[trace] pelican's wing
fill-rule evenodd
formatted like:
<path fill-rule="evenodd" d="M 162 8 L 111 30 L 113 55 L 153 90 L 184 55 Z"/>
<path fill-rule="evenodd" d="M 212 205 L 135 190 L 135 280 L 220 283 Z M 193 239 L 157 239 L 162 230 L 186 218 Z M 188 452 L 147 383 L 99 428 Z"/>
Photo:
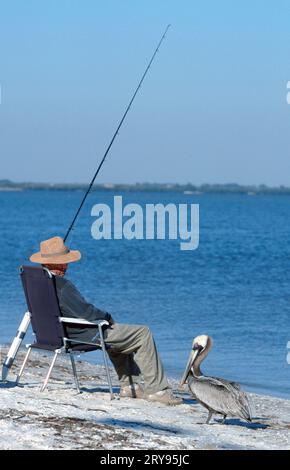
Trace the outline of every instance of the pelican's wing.
<path fill-rule="evenodd" d="M 242 414 L 244 419 L 251 420 L 252 418 L 252 407 L 249 400 L 248 396 L 242 389 L 241 391 L 241 386 L 237 382 L 231 381 L 225 380 L 227 379 L 217 378 L 215 377 L 216 380 L 221 383 L 225 385 L 229 391 L 233 394 L 235 394 L 237 402 L 239 405 Z"/>
<path fill-rule="evenodd" d="M 243 391 L 241 389 L 238 395 L 237 394 L 237 399 L 239 403 L 241 412 L 244 418 L 245 419 L 249 421 L 253 420 L 252 419 L 252 407 L 250 403 L 248 395 Z"/>
<path fill-rule="evenodd" d="M 201 402 L 205 406 L 219 413 L 226 415 L 238 416 L 247 420 L 251 419 L 249 405 L 244 392 L 240 392 L 228 383 L 224 383 L 221 379 L 209 377 L 201 376 L 191 384 L 191 389 L 197 400 Z"/>
<path fill-rule="evenodd" d="M 199 376 L 198 380 L 209 382 L 213 385 L 218 386 L 216 387 L 221 387 L 229 391 L 230 392 L 232 392 L 233 388 L 236 390 L 238 390 L 238 388 L 232 384 L 236 384 L 235 382 L 230 382 L 224 379 L 222 379 L 217 377 L 203 376 Z M 239 388 L 239 384 L 236 385 L 238 385 Z"/>
<path fill-rule="evenodd" d="M 214 377 L 213 378 L 226 385 L 228 385 L 236 389 L 237 390 L 241 390 L 241 387 L 239 383 L 233 381 L 229 381 L 225 379 Z"/>
<path fill-rule="evenodd" d="M 251 420 L 252 418 L 252 412 L 251 407 L 248 396 L 242 389 L 241 391 L 241 386 L 237 382 L 229 381 L 225 380 L 227 379 L 218 378 L 214 378 L 217 382 L 221 383 L 226 386 L 226 387 L 233 396 L 235 395 L 235 397 L 236 403 L 239 409 L 241 414 L 240 416 L 247 420 Z"/>

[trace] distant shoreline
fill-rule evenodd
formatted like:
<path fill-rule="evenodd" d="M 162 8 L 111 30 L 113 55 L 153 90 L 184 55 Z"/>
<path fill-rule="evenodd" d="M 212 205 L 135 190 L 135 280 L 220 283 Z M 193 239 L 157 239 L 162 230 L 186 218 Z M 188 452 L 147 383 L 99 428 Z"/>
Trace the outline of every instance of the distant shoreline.
<path fill-rule="evenodd" d="M 259 185 L 240 185 L 235 183 L 223 184 L 207 184 L 195 185 L 191 183 L 186 184 L 170 183 L 148 183 L 125 184 L 116 183 L 116 184 L 111 183 L 97 184 L 93 186 L 93 190 L 102 190 L 110 192 L 114 191 L 143 192 L 177 192 L 189 195 L 200 195 L 206 193 L 220 193 L 243 194 L 251 196 L 270 194 L 281 195 L 290 195 L 290 187 L 281 185 L 277 187 L 271 187 L 263 184 Z M 48 183 L 26 182 L 15 182 L 8 180 L 0 180 L 0 191 L 5 192 L 35 190 L 83 190 L 87 189 L 88 184 L 80 183 Z"/>

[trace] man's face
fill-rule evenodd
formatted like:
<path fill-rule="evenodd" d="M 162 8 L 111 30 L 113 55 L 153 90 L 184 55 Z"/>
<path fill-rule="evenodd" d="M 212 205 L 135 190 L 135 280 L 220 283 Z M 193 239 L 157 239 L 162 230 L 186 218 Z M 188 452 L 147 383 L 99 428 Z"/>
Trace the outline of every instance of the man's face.
<path fill-rule="evenodd" d="M 67 270 L 68 266 L 68 264 L 47 264 L 44 266 L 50 270 L 48 271 L 51 271 L 57 275 L 63 277 L 65 274 Z"/>

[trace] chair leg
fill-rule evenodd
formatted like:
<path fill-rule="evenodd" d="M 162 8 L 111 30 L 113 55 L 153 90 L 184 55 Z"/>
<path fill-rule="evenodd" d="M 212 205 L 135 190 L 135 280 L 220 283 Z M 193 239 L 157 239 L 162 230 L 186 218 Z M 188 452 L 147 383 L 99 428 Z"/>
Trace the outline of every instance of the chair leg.
<path fill-rule="evenodd" d="M 46 387 L 48 382 L 53 368 L 56 360 L 57 356 L 59 353 L 57 350 L 54 355 L 53 359 L 49 368 L 49 370 L 42 386 L 40 390 L 42 392 L 44 391 Z"/>
<path fill-rule="evenodd" d="M 32 348 L 30 347 L 29 347 L 19 372 L 16 378 L 16 384 L 18 384 L 24 370 L 26 364 L 29 358 Z"/>
<path fill-rule="evenodd" d="M 103 353 L 104 362 L 106 371 L 107 378 L 110 392 L 110 398 L 112 401 L 115 397 L 113 393 L 112 384 L 109 370 L 107 357 L 107 353 L 105 347 L 104 339 L 103 337 L 103 333 L 101 325 L 99 325 L 99 329 L 101 345 Z"/>
<path fill-rule="evenodd" d="M 74 379 L 77 391 L 79 392 L 77 393 L 81 393 L 79 385 L 79 381 L 78 380 L 76 367 L 75 360 L 72 352 L 68 353 L 70 354 L 71 363 L 73 372 Z"/>

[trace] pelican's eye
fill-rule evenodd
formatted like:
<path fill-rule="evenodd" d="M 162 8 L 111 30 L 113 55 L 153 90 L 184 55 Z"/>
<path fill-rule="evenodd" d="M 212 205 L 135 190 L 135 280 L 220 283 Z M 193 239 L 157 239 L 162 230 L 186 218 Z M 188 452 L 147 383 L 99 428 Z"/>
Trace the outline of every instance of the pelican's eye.
<path fill-rule="evenodd" d="M 193 350 L 196 350 L 201 351 L 203 348 L 204 347 L 197 343 L 194 343 L 193 348 Z"/>

